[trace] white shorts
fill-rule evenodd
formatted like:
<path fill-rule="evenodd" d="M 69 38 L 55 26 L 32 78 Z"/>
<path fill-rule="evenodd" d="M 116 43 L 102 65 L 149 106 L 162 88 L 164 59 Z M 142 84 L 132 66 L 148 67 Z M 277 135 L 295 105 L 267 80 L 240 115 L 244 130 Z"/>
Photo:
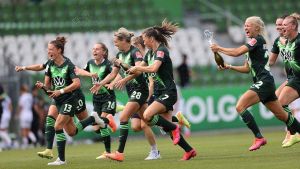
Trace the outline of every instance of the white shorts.
<path fill-rule="evenodd" d="M 32 112 L 28 113 L 30 112 L 22 113 L 21 111 L 20 118 L 20 128 L 31 128 L 32 120 L 33 122 L 33 117 Z"/>
<path fill-rule="evenodd" d="M 10 121 L 11 117 L 11 114 L 8 112 L 9 113 L 3 112 L 1 119 L 0 125 L 0 129 L 7 129 L 9 126 Z"/>

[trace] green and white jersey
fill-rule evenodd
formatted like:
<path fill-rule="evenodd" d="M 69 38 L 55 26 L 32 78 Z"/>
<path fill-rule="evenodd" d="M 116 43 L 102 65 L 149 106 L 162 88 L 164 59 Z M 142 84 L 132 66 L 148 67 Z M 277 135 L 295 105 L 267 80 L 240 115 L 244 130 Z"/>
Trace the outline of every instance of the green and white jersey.
<path fill-rule="evenodd" d="M 295 76 L 300 77 L 300 34 L 298 33 L 297 37 L 294 39 L 290 41 L 287 41 L 287 43 L 285 47 L 285 51 L 284 56 L 289 62 L 291 68 Z"/>
<path fill-rule="evenodd" d="M 154 92 L 157 93 L 157 92 L 160 93 L 163 91 L 172 90 L 176 90 L 176 87 L 173 76 L 173 68 L 171 59 L 169 55 L 169 50 L 162 44 L 160 44 L 160 45 L 157 50 L 158 51 L 149 50 L 145 56 L 144 61 L 145 62 L 149 65 L 152 65 L 156 59 L 157 60 L 163 62 L 156 73 L 152 73 L 151 76 L 153 77 L 154 83 Z"/>
<path fill-rule="evenodd" d="M 89 60 L 84 69 L 85 70 L 92 73 L 95 73 L 99 76 L 96 78 L 92 78 L 92 82 L 93 84 L 99 82 L 104 79 L 107 75 L 111 73 L 112 69 L 111 64 L 108 59 L 104 59 L 103 62 L 98 65 L 96 64 L 94 59 L 90 59 L 92 60 Z M 93 97 L 102 97 L 105 95 L 114 95 L 114 91 L 112 90 L 107 89 L 106 87 L 102 86 L 98 93 L 99 94 L 94 94 Z"/>
<path fill-rule="evenodd" d="M 55 64 L 53 60 L 50 60 L 46 67 L 45 74 L 45 75 L 50 77 L 51 78 L 52 88 L 53 90 L 57 90 L 62 89 L 71 84 L 72 83 L 72 79 L 78 78 L 74 71 L 75 67 L 73 63 L 68 58 L 64 57 L 65 60 L 63 64 L 59 66 Z M 62 102 L 67 99 L 73 94 L 71 93 L 65 93 L 54 99 L 58 102 Z"/>
<path fill-rule="evenodd" d="M 135 66 L 135 62 L 144 60 L 143 59 L 143 57 L 137 47 L 131 46 L 129 51 L 127 52 L 119 52 L 116 57 L 116 58 L 121 60 L 124 63 L 130 66 Z M 147 89 L 147 83 L 145 78 L 142 73 L 140 75 L 128 82 L 126 86 L 127 89 L 132 89 L 136 88 Z M 120 72 L 119 72 L 122 77 L 123 78 L 127 76 L 129 76 L 128 75 L 125 70 L 121 67 L 120 68 Z"/>
<path fill-rule="evenodd" d="M 286 53 L 285 49 L 285 45 L 281 43 L 280 38 L 281 37 L 277 37 L 274 42 L 273 46 L 271 50 L 271 52 L 279 55 L 282 59 L 283 60 L 285 69 L 287 76 L 288 79 L 292 78 L 294 75 L 289 63 Z"/>
<path fill-rule="evenodd" d="M 245 44 L 248 48 L 249 50 L 250 51 L 245 54 L 248 61 L 248 62 L 253 79 L 254 83 L 255 83 L 259 81 L 274 81 L 274 79 L 270 72 L 270 69 L 268 61 L 269 60 L 269 56 L 267 50 L 266 42 L 264 38 L 260 35 L 256 36 L 258 37 L 252 38 L 251 38 L 249 42 Z"/>

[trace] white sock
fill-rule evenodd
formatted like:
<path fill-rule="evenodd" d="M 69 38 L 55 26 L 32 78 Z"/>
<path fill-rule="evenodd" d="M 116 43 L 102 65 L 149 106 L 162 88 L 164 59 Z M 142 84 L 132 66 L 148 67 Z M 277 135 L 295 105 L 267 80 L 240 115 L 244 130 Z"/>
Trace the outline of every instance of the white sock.
<path fill-rule="evenodd" d="M 1 139 L 5 142 L 5 146 L 11 146 L 12 145 L 12 141 L 7 132 L 8 131 L 0 131 L 0 135 Z"/>
<path fill-rule="evenodd" d="M 152 145 L 151 146 L 151 151 L 158 151 L 157 148 L 156 144 Z"/>
<path fill-rule="evenodd" d="M 37 141 L 37 139 L 33 132 L 30 131 L 28 135 L 29 139 L 34 143 L 38 142 Z"/>
<path fill-rule="evenodd" d="M 26 137 L 22 137 L 22 146 L 27 147 L 28 145 L 28 138 Z"/>

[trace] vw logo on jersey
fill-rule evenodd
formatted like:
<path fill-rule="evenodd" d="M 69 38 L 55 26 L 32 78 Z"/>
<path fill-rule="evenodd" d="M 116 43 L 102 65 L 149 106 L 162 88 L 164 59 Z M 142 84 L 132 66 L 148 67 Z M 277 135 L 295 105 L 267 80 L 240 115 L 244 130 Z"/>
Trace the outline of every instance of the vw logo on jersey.
<path fill-rule="evenodd" d="M 65 81 L 64 78 L 58 76 L 53 78 L 54 84 L 56 87 L 63 87 L 65 85 Z"/>
<path fill-rule="evenodd" d="M 283 57 L 284 61 L 292 61 L 293 60 L 292 53 L 293 52 L 283 49 L 280 51 L 281 56 Z"/>
<path fill-rule="evenodd" d="M 149 73 L 149 76 L 153 78 L 154 77 L 156 76 L 156 73 Z"/>

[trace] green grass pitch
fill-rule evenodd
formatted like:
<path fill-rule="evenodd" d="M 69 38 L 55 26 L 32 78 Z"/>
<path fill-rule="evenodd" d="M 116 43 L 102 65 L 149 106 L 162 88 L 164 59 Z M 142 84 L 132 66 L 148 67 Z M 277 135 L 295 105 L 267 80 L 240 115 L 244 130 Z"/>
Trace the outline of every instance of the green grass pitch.
<path fill-rule="evenodd" d="M 107 169 L 281 169 L 285 168 L 296 169 L 300 168 L 300 144 L 294 146 L 289 148 L 281 148 L 281 142 L 284 136 L 284 131 L 268 131 L 263 134 L 268 140 L 268 144 L 257 151 L 249 152 L 248 149 L 252 142 L 252 134 L 249 132 L 244 132 L 220 134 L 195 134 L 187 140 L 197 149 L 198 156 L 190 161 L 179 161 L 184 152 L 177 146 L 173 146 L 169 138 L 158 135 L 157 142 L 163 159 L 152 161 L 145 161 L 144 158 L 148 155 L 149 147 L 145 139 L 137 138 L 129 138 L 126 149 L 125 162 L 117 162 L 109 160 L 97 160 L 94 158 L 104 151 L 104 145 L 100 143 L 89 145 L 71 145 L 67 146 L 66 155 L 67 165 L 63 166 L 47 166 L 47 163 L 54 160 L 41 159 L 36 154 L 37 151 L 43 150 L 43 148 L 39 148 L 24 150 L 16 150 L 0 152 L 0 169 L 44 169 L 49 168 L 74 169 L 78 168 L 83 169 L 92 169 L 96 168 Z M 117 146 L 117 141 L 113 141 L 113 151 Z M 55 148 L 55 156 L 57 154 Z"/>

